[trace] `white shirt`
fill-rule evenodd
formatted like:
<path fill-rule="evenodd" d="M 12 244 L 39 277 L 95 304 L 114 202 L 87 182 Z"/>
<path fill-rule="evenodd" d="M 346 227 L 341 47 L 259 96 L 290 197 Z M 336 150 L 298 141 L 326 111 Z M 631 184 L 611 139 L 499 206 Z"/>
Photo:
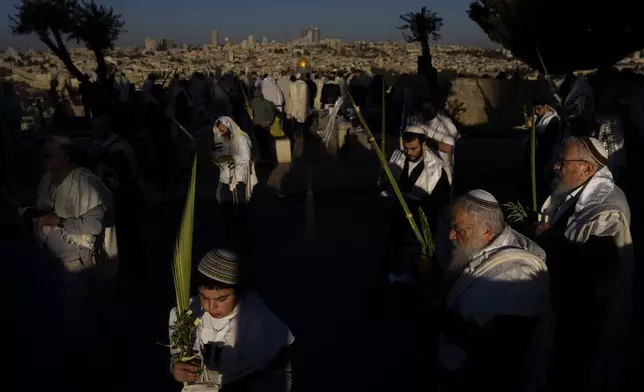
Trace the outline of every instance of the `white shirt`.
<path fill-rule="evenodd" d="M 451 153 L 439 151 L 438 154 L 443 160 L 446 163 L 453 169 L 454 162 L 453 161 L 455 144 L 460 135 L 456 127 L 453 123 L 450 118 L 440 113 L 438 113 L 435 118 L 428 122 L 420 125 L 425 131 L 427 137 L 438 142 L 452 146 L 453 149 Z"/>

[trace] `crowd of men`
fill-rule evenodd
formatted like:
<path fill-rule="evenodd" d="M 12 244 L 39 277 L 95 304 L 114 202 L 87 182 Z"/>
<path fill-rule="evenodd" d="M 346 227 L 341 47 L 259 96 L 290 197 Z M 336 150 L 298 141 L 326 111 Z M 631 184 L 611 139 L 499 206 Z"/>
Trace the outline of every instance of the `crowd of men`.
<path fill-rule="evenodd" d="M 278 79 L 256 73 L 220 75 L 196 73 L 187 81 L 175 74 L 166 86 L 151 74 L 136 94 L 121 73 L 115 77 L 110 115 L 88 114 L 94 136 L 102 149 L 100 164 L 85 166 L 81 149 L 70 136 L 54 136 L 42 147 L 47 170 L 38 187 L 37 205 L 21 209 L 22 214 L 33 221 L 36 238 L 66 269 L 67 324 L 80 329 L 93 294 L 116 274 L 118 263 L 133 273 L 143 273 L 135 267 L 137 207 L 147 195 L 146 184 L 126 134 L 119 136 L 115 131 L 129 118 L 141 119 L 165 143 L 203 131 L 212 132 L 212 163 L 220 171 L 216 200 L 220 204 L 231 244 L 242 235 L 239 229 L 249 218 L 245 212 L 257 180 L 255 163 L 275 163 L 274 142 L 286 135 L 295 150 L 305 135 L 309 137 L 315 113 L 330 109 L 340 99 L 366 107 L 379 108 L 383 92 L 392 107 L 415 108 L 399 121 L 401 147 L 390 156 L 390 168 L 412 214 L 408 217 L 396 201 L 378 284 L 374 282 L 376 297 L 395 285 L 431 293 L 427 306 L 436 308 L 439 319 L 437 362 L 440 391 L 464 391 L 476 388 L 506 391 L 612 391 L 623 383 L 633 296 L 633 253 L 629 204 L 618 183 L 625 180 L 625 122 L 614 108 L 603 106 L 602 89 L 592 89 L 586 77 L 568 75 L 558 93 L 562 98 L 559 106 L 554 96 L 534 97 L 537 144 L 536 165 L 539 209 L 528 212 L 522 222 L 507 224 L 500 202 L 485 189 L 473 189 L 462 195 L 454 195 L 453 178 L 458 166 L 459 128 L 442 109 L 438 96 L 404 93 L 400 103 L 400 86 L 385 90 L 383 78 L 369 78 L 354 69 L 346 79 L 342 73 L 322 76 L 284 71 Z M 199 297 L 192 302 L 201 321 L 196 347 L 206 368 L 222 375 L 224 391 L 229 370 L 236 385 L 262 385 L 263 390 L 291 390 L 289 361 L 282 359 L 293 340 L 270 346 L 256 336 L 289 330 L 262 304 L 243 293 L 237 274 L 238 255 L 229 250 L 212 250 L 200 263 Z M 421 247 L 412 230 L 410 220 L 422 227 L 421 209 L 437 244 L 430 271 L 419 271 Z M 243 324 L 236 310 L 244 308 L 258 317 L 255 334 L 231 337 L 231 325 Z M 173 374 L 178 381 L 214 383 L 197 375 L 201 366 L 173 362 Z M 266 385 L 264 377 L 274 376 L 277 357 L 281 374 L 288 368 L 289 382 Z M 379 183 L 383 197 L 394 195 L 394 183 Z M 221 359 L 212 345 L 225 347 Z"/>

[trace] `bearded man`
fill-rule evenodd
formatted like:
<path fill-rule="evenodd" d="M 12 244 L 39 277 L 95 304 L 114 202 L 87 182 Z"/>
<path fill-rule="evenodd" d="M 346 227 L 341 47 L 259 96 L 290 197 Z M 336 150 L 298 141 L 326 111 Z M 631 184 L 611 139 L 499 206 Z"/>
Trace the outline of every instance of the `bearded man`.
<path fill-rule="evenodd" d="M 545 263 L 545 252 L 533 242 L 506 225 L 500 205 L 489 192 L 474 189 L 457 200 L 451 210 L 452 224 L 450 239 L 453 244 L 453 257 L 444 278 L 446 295 L 439 347 L 439 362 L 443 370 L 442 391 L 533 391 L 544 385 L 544 372 L 552 335 L 553 322 L 549 301 L 548 273 Z"/>
<path fill-rule="evenodd" d="M 608 153 L 599 140 L 589 137 L 566 139 L 561 155 L 554 166 L 556 174 L 552 194 L 543 205 L 539 224 L 536 229 L 537 241 L 548 253 L 548 266 L 551 274 L 553 305 L 557 320 L 555 347 L 555 362 L 552 377 L 552 390 L 571 390 L 596 391 L 613 390 L 622 380 L 625 345 L 631 314 L 633 259 L 629 205 L 622 190 L 616 185 L 608 167 Z"/>

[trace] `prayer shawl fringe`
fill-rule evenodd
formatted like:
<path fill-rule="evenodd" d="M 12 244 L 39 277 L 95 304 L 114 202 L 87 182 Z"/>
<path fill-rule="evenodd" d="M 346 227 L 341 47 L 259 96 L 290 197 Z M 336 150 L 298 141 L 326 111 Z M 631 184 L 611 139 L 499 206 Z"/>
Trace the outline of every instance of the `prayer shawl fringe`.
<path fill-rule="evenodd" d="M 621 379 L 626 352 L 630 321 L 632 316 L 633 279 L 634 269 L 634 254 L 630 226 L 630 209 L 622 190 L 613 184 L 611 173 L 607 168 L 602 168 L 591 180 L 583 191 L 575 207 L 575 213 L 570 217 L 565 234 L 566 238 L 574 243 L 584 244 L 591 236 L 612 237 L 618 249 L 618 267 L 614 269 L 610 275 L 604 277 L 600 283 L 597 292 L 597 297 L 605 299 L 601 317 L 601 336 L 597 353 L 595 367 L 589 374 L 596 379 L 592 385 L 605 386 L 611 391 L 616 388 Z"/>
<path fill-rule="evenodd" d="M 214 144 L 215 149 L 214 154 L 215 157 L 226 155 L 231 155 L 234 161 L 226 162 L 214 162 L 220 169 L 220 182 L 228 185 L 231 192 L 235 195 L 235 190 L 239 182 L 246 184 L 246 201 L 250 200 L 253 188 L 258 182 L 254 166 L 251 157 L 252 143 L 248 135 L 229 117 L 223 116 L 218 119 L 231 130 L 229 141 L 225 140 L 219 132 L 216 126 L 213 128 Z M 220 201 L 220 195 L 217 191 L 217 200 Z"/>
<path fill-rule="evenodd" d="M 98 206 L 103 206 L 109 215 L 113 215 L 111 193 L 100 180 L 89 169 L 80 167 L 72 171 L 56 189 L 54 212 L 62 218 L 79 218 L 88 211 Z M 83 247 L 94 250 L 97 263 L 116 258 L 117 254 L 117 243 L 116 230 L 114 226 L 109 227 L 105 226 L 102 234 L 98 236 L 83 234 L 64 234 L 64 236 L 77 245 Z M 52 186 L 52 178 L 48 173 L 42 182 L 47 186 Z M 97 236 L 103 243 L 96 244 Z M 47 194 L 40 193 L 39 199 Z"/>
<path fill-rule="evenodd" d="M 460 314 L 465 322 L 474 322 L 484 327 L 495 315 L 508 315 L 540 318 L 533 337 L 531 346 L 524 359 L 527 385 L 522 391 L 534 391 L 545 382 L 547 359 L 551 350 L 554 333 L 554 318 L 550 305 L 548 272 L 545 263 L 545 252 L 536 244 L 507 226 L 496 240 L 474 258 L 459 277 L 450 291 L 446 300 L 446 308 Z M 456 370 L 462 367 L 467 359 L 467 353 L 441 336 L 439 357 L 442 364 L 449 369 Z"/>
<path fill-rule="evenodd" d="M 440 179 L 444 169 L 447 174 L 448 180 L 451 186 L 452 180 L 451 170 L 447 164 L 430 149 L 425 148 L 423 159 L 424 169 L 417 181 L 410 195 L 412 198 L 421 199 L 429 196 Z M 393 175 L 399 181 L 406 161 L 406 156 L 402 150 L 395 150 L 391 156 L 389 165 Z"/>

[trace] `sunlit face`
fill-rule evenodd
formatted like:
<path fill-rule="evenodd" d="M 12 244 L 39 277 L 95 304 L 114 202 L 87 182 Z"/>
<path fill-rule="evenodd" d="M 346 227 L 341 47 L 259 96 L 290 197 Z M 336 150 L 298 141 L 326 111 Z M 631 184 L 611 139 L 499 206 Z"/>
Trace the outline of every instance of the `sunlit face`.
<path fill-rule="evenodd" d="M 404 141 L 403 146 L 407 159 L 412 162 L 416 162 L 422 158 L 423 154 L 424 142 L 422 142 L 418 139 L 414 139 L 410 141 Z"/>
<path fill-rule="evenodd" d="M 214 318 L 222 318 L 227 316 L 234 311 L 238 299 L 234 288 L 218 289 L 207 289 L 203 287 L 199 287 L 199 295 L 202 308 Z"/>
<path fill-rule="evenodd" d="M 581 157 L 579 149 L 584 147 L 580 147 L 577 142 L 570 142 L 565 145 L 559 159 L 555 162 L 554 169 L 557 176 L 553 184 L 553 189 L 554 193 L 565 193 L 569 192 L 585 183 L 593 174 L 593 167 L 591 163 Z"/>
<path fill-rule="evenodd" d="M 460 257 L 467 258 L 487 245 L 493 237 L 489 228 L 486 228 L 476 224 L 476 223 L 463 207 L 456 205 L 452 211 L 452 225 L 449 238 L 452 242 L 454 252 L 453 257 Z"/>
<path fill-rule="evenodd" d="M 535 108 L 535 112 L 539 117 L 543 116 L 548 112 L 548 108 L 547 105 L 536 105 Z"/>
<path fill-rule="evenodd" d="M 217 124 L 217 128 L 221 136 L 226 136 L 230 133 L 229 129 L 221 122 Z"/>

